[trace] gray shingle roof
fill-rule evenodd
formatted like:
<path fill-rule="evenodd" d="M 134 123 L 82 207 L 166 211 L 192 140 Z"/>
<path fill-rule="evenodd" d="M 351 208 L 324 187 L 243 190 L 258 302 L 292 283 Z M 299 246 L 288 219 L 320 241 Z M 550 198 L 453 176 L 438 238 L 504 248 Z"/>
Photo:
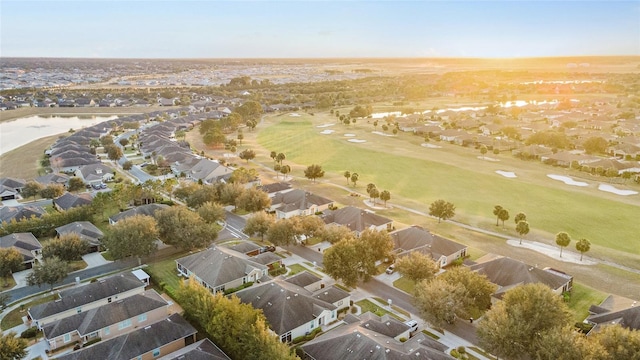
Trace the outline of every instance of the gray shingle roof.
<path fill-rule="evenodd" d="M 537 268 L 520 261 L 505 257 L 498 257 L 498 258 L 471 266 L 471 270 L 486 275 L 489 281 L 502 287 L 512 286 L 518 284 L 541 283 L 546 285 L 555 290 L 561 287 L 569 281 L 570 277 L 561 275 L 554 272 Z"/>
<path fill-rule="evenodd" d="M 272 200 L 272 206 L 280 205 L 279 210 L 284 212 L 288 212 L 296 210 L 306 210 L 314 206 L 320 206 L 327 205 L 333 202 L 332 200 L 299 189 L 295 189 L 290 191 L 276 193 Z"/>
<path fill-rule="evenodd" d="M 370 312 L 360 315 L 361 322 L 359 327 L 370 330 L 380 334 L 394 338 L 410 329 L 409 326 L 387 314 L 381 317 Z"/>
<path fill-rule="evenodd" d="M 157 360 L 171 360 L 175 359 L 184 360 L 231 360 L 228 356 L 212 342 L 208 339 L 205 339 L 190 345 L 184 348 L 162 357 Z"/>
<path fill-rule="evenodd" d="M 122 360 L 129 360 L 158 348 L 162 347 L 172 342 L 195 334 L 197 331 L 178 314 L 173 314 L 168 318 L 132 332 L 104 341 L 99 342 L 84 349 L 76 351 L 58 358 L 66 360 L 94 360 L 99 359 Z"/>
<path fill-rule="evenodd" d="M 318 282 L 323 279 L 307 271 L 303 271 L 290 277 L 284 280 L 294 285 L 301 287 L 305 287 Z"/>
<path fill-rule="evenodd" d="M 42 246 L 32 233 L 15 233 L 0 237 L 0 248 L 7 248 L 14 247 L 22 254 L 26 262 L 34 259 L 33 253 L 31 251 L 35 250 L 42 249 Z"/>
<path fill-rule="evenodd" d="M 104 235 L 103 232 L 90 222 L 86 221 L 77 221 L 72 223 L 65 225 L 56 228 L 56 232 L 60 235 L 68 233 L 74 233 L 78 234 L 81 238 L 87 240 L 92 246 L 98 245 L 102 242 L 98 241 L 103 238 Z"/>
<path fill-rule="evenodd" d="M 17 220 L 15 221 L 19 221 L 23 219 L 28 219 L 33 216 L 40 217 L 47 212 L 41 207 L 28 205 L 30 206 L 9 207 L 9 206 L 0 207 L 0 222 L 10 222 L 12 218 Z"/>
<path fill-rule="evenodd" d="M 369 211 L 354 207 L 349 206 L 339 209 L 326 211 L 322 218 L 326 224 L 331 224 L 333 223 L 346 226 L 352 231 L 363 232 L 363 231 L 372 227 L 377 227 L 392 222 L 392 220 Z"/>
<path fill-rule="evenodd" d="M 640 330 L 640 304 L 632 307 L 625 309 L 613 312 L 607 312 L 599 314 L 591 315 L 587 317 L 587 321 L 596 324 L 600 324 L 602 325 L 615 323 L 620 325 L 623 327 L 634 330 Z"/>
<path fill-rule="evenodd" d="M 137 316 L 159 308 L 168 306 L 168 304 L 154 289 L 143 293 L 134 295 L 130 297 L 107 304 L 57 321 L 43 326 L 43 331 L 46 338 L 51 339 L 63 335 L 72 331 L 77 330 L 80 336 L 84 336 L 103 328 Z"/>
<path fill-rule="evenodd" d="M 421 249 L 426 250 L 423 252 L 431 254 L 436 259 L 440 257 L 440 255 L 449 256 L 467 247 L 467 246 L 455 242 L 430 233 L 428 230 L 418 226 L 414 226 L 389 233 L 394 243 L 394 248 L 396 251 L 401 253 L 413 250 Z"/>
<path fill-rule="evenodd" d="M 78 307 L 103 299 L 123 293 L 133 289 L 146 286 L 141 281 L 130 272 L 112 276 L 96 282 L 62 291 L 59 295 L 61 299 L 31 307 L 28 312 L 34 320 L 40 319 Z"/>
<path fill-rule="evenodd" d="M 158 204 L 154 203 L 152 204 L 142 205 L 122 212 L 118 214 L 111 216 L 110 219 L 111 221 L 116 222 L 129 217 L 137 215 L 145 215 L 153 217 L 156 211 L 168 208 L 170 206 L 163 204 Z"/>
<path fill-rule="evenodd" d="M 231 246 L 228 246 L 229 249 L 236 251 L 240 253 L 245 254 L 259 250 L 261 246 L 249 241 L 243 241 L 238 243 Z"/>
<path fill-rule="evenodd" d="M 214 247 L 176 260 L 176 262 L 193 273 L 203 281 L 213 288 L 241 278 L 245 276 L 254 269 L 263 270 L 267 270 L 267 266 L 233 255 L 221 248 Z"/>
<path fill-rule="evenodd" d="M 335 359 L 346 360 L 396 360 L 405 359 L 428 360 L 448 360 L 454 358 L 444 353 L 447 347 L 421 333 L 419 333 L 404 343 L 398 341 L 391 337 L 361 327 L 359 322 L 354 322 L 334 329 L 303 345 L 302 349 L 316 360 L 331 360 Z"/>
<path fill-rule="evenodd" d="M 271 252 L 265 252 L 263 253 L 252 257 L 252 261 L 263 265 L 267 265 L 282 261 L 281 257 Z"/>
<path fill-rule="evenodd" d="M 92 197 L 90 193 L 74 194 L 67 192 L 53 201 L 53 203 L 62 209 L 65 210 L 75 207 L 81 206 L 88 205 L 92 203 Z"/>
<path fill-rule="evenodd" d="M 268 322 L 271 329 L 279 335 L 284 334 L 318 317 L 323 310 L 336 310 L 335 306 L 331 304 L 313 297 L 310 292 L 302 288 L 295 286 L 284 281 L 274 280 L 275 281 L 245 289 L 234 294 L 244 303 L 250 303 L 254 308 L 262 310 Z"/>

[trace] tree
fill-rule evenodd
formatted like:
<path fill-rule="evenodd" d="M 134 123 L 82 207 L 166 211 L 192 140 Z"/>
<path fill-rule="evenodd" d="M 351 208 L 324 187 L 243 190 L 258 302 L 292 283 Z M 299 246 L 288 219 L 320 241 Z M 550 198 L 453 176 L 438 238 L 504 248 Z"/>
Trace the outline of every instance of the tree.
<path fill-rule="evenodd" d="M 285 154 L 283 153 L 278 153 L 276 156 L 275 160 L 280 164 L 282 165 L 282 163 L 286 158 Z"/>
<path fill-rule="evenodd" d="M 373 201 L 374 206 L 376 202 L 376 199 L 380 197 L 380 192 L 377 188 L 373 188 L 369 193 L 369 194 Z"/>
<path fill-rule="evenodd" d="M 22 196 L 25 198 L 34 197 L 34 198 L 40 193 L 43 188 L 43 187 L 40 183 L 33 181 L 28 181 L 23 188 L 21 192 Z"/>
<path fill-rule="evenodd" d="M 235 296 L 228 297 L 220 292 L 213 294 L 192 278 L 185 282 L 181 282 L 180 287 L 176 293 L 176 297 L 190 319 L 197 322 L 211 340 L 216 344 L 230 357 L 234 359 L 245 359 L 268 360 L 272 359 L 293 360 L 300 360 L 291 351 L 287 344 L 282 343 L 269 329 L 262 311 L 254 309 L 250 304 L 243 303 Z"/>
<path fill-rule="evenodd" d="M 488 148 L 484 145 L 483 144 L 480 148 L 480 151 L 484 159 L 485 154 L 488 152 Z"/>
<path fill-rule="evenodd" d="M 239 153 L 240 160 L 241 159 L 246 160 L 247 164 L 249 162 L 247 161 L 254 159 L 256 155 L 255 151 L 254 151 L 250 149 L 246 149 Z"/>
<path fill-rule="evenodd" d="M 221 203 L 229 205 L 236 205 L 236 202 L 239 196 L 245 191 L 244 187 L 240 184 L 236 183 L 223 184 L 223 185 L 219 187 L 219 199 Z"/>
<path fill-rule="evenodd" d="M 61 184 L 50 184 L 40 190 L 40 196 L 44 198 L 51 199 L 57 198 L 58 197 L 64 194 L 65 190 L 64 186 Z"/>
<path fill-rule="evenodd" d="M 68 233 L 62 235 L 58 238 L 51 240 L 44 245 L 42 249 L 42 256 L 46 259 L 53 257 L 57 257 L 62 260 L 69 262 L 82 259 L 82 255 L 86 254 L 89 248 L 88 242 L 80 237 L 80 235 L 76 233 Z"/>
<path fill-rule="evenodd" d="M 606 154 L 606 150 L 609 145 L 607 140 L 601 137 L 597 136 L 598 137 L 591 137 L 585 140 L 583 144 L 583 148 L 584 148 L 587 154 L 591 154 L 595 153 Z"/>
<path fill-rule="evenodd" d="M 556 295 L 551 289 L 541 283 L 533 283 L 515 287 L 504 294 L 503 301 L 496 304 L 487 312 L 479 323 L 477 333 L 481 346 L 486 350 L 501 357 L 516 359 L 534 355 L 541 343 L 541 338 L 545 332 L 561 328 L 571 320 L 571 314 L 560 296 Z"/>
<path fill-rule="evenodd" d="M 322 229 L 320 234 L 318 234 L 323 240 L 328 242 L 334 244 L 344 239 L 348 238 L 353 239 L 355 234 L 347 227 L 343 225 L 332 225 L 330 226 L 326 226 Z"/>
<path fill-rule="evenodd" d="M 264 237 L 268 232 L 270 228 L 275 222 L 274 217 L 265 212 L 256 212 L 249 217 L 246 222 L 243 231 L 246 234 L 250 236 L 258 235 L 261 237 L 261 241 L 264 241 Z"/>
<path fill-rule="evenodd" d="M 99 139 L 100 143 L 103 147 L 106 146 L 114 144 L 113 138 L 111 135 L 107 135 L 105 136 L 104 136 Z"/>
<path fill-rule="evenodd" d="M 298 235 L 300 234 L 299 225 L 299 219 L 295 217 L 285 219 L 281 219 L 277 221 L 272 224 L 267 232 L 267 237 L 269 241 L 275 245 L 284 246 L 290 245 L 295 243 L 298 239 Z"/>
<path fill-rule="evenodd" d="M 119 159 L 123 156 L 123 153 L 121 148 L 115 145 L 108 145 L 104 147 L 105 152 L 106 152 L 109 159 L 113 161 L 115 161 Z"/>
<path fill-rule="evenodd" d="M 439 224 L 441 220 L 446 220 L 453 217 L 455 214 L 455 206 L 451 203 L 440 199 L 432 203 L 429 208 L 429 215 L 439 218 L 438 219 Z"/>
<path fill-rule="evenodd" d="M 14 272 L 22 271 L 24 259 L 21 253 L 14 247 L 10 247 L 8 248 L 0 248 L 0 275 L 4 280 L 4 286 L 6 286 L 7 282 L 6 278 Z"/>
<path fill-rule="evenodd" d="M 60 282 L 68 275 L 70 268 L 68 263 L 54 256 L 50 258 L 46 259 L 42 263 L 38 264 L 33 268 L 33 272 L 27 277 L 27 282 L 29 286 L 36 285 L 39 287 L 44 284 L 50 285 L 50 291 L 52 291 L 55 284 Z"/>
<path fill-rule="evenodd" d="M 589 251 L 591 245 L 590 241 L 584 238 L 581 239 L 576 242 L 576 250 L 580 252 L 581 254 L 580 261 L 584 260 L 583 259 L 583 255 L 584 253 Z"/>
<path fill-rule="evenodd" d="M 389 191 L 385 190 L 383 190 L 380 194 L 380 199 L 384 201 L 384 204 L 386 208 L 387 202 L 387 201 L 391 199 L 391 195 Z"/>
<path fill-rule="evenodd" d="M 502 221 L 503 228 L 504 230 L 505 224 L 504 226 L 505 221 L 509 219 L 510 216 L 508 210 L 503 208 L 503 209 L 500 210 L 498 214 L 498 218 Z"/>
<path fill-rule="evenodd" d="M 443 274 L 439 275 L 439 278 L 453 285 L 459 284 L 463 286 L 466 291 L 465 296 L 462 300 L 465 309 L 468 314 L 486 310 L 491 307 L 491 295 L 497 290 L 497 286 L 489 281 L 486 276 L 470 270 L 468 267 L 458 266 L 447 269 Z"/>
<path fill-rule="evenodd" d="M 262 210 L 271 206 L 271 200 L 266 192 L 263 191 L 256 188 L 250 188 L 245 190 L 237 197 L 236 202 L 237 207 L 244 210 L 248 212 L 254 212 Z"/>
<path fill-rule="evenodd" d="M 516 225 L 521 221 L 526 221 L 527 219 L 526 213 L 520 212 L 514 217 L 514 220 Z"/>
<path fill-rule="evenodd" d="M 28 344 L 27 340 L 17 336 L 16 332 L 8 332 L 1 335 L 0 338 L 0 359 L 5 360 L 15 360 L 24 359 L 28 353 L 27 348 Z"/>
<path fill-rule="evenodd" d="M 356 174 L 355 172 L 351 174 L 351 179 L 350 177 L 352 184 L 353 182 L 353 186 L 355 187 L 358 180 L 359 180 L 359 176 L 357 172 Z"/>
<path fill-rule="evenodd" d="M 258 173 L 256 169 L 248 169 L 244 167 L 240 167 L 233 171 L 232 175 L 229 179 L 229 182 L 233 183 L 244 184 L 254 181 L 258 178 Z"/>
<path fill-rule="evenodd" d="M 214 202 L 208 201 L 201 205 L 197 210 L 198 215 L 206 222 L 210 224 L 215 223 L 219 221 L 223 221 L 226 217 L 225 210 L 223 206 L 219 204 Z"/>
<path fill-rule="evenodd" d="M 275 151 L 271 151 L 270 154 L 270 158 L 272 158 L 274 162 L 274 166 L 275 165 L 277 157 L 277 152 Z"/>
<path fill-rule="evenodd" d="M 403 256 L 398 259 L 395 264 L 397 271 L 406 278 L 416 283 L 425 280 L 431 280 L 440 269 L 439 265 L 429 256 L 417 251 L 412 251 L 407 256 Z"/>
<path fill-rule="evenodd" d="M 249 120 L 258 120 L 263 112 L 262 107 L 260 103 L 256 101 L 246 101 L 245 103 L 235 109 L 244 119 Z"/>
<path fill-rule="evenodd" d="M 325 272 L 333 278 L 342 281 L 347 287 L 355 287 L 359 279 L 360 269 L 360 255 L 358 252 L 358 247 L 354 238 L 346 238 L 333 245 L 324 252 L 323 257 L 323 263 L 325 268 Z"/>
<path fill-rule="evenodd" d="M 351 176 L 351 173 L 349 171 L 345 171 L 343 174 L 343 175 L 346 179 L 347 180 L 347 184 L 349 184 Z"/>
<path fill-rule="evenodd" d="M 129 143 L 129 139 L 125 138 L 121 138 L 119 141 L 120 145 L 123 145 L 121 146 L 126 147 Z"/>
<path fill-rule="evenodd" d="M 518 222 L 516 227 L 516 231 L 520 234 L 520 238 L 519 245 L 520 243 L 521 245 L 523 236 L 524 236 L 529 233 L 530 230 L 528 222 L 525 220 L 521 220 L 523 221 Z"/>
<path fill-rule="evenodd" d="M 571 240 L 570 236 L 565 232 L 560 232 L 556 234 L 556 243 L 560 248 L 560 257 L 562 257 L 562 249 L 570 244 Z"/>
<path fill-rule="evenodd" d="M 569 360 L 602 360 L 607 359 L 607 351 L 596 341 L 592 341 L 594 336 L 590 336 L 588 340 L 585 335 L 577 331 L 572 326 L 566 326 L 560 329 L 555 329 L 542 333 L 540 340 L 542 346 L 537 346 L 534 358 L 540 360 L 554 360 L 558 359 Z M 612 359 L 617 359 L 614 357 L 608 357 Z M 621 357 L 625 359 L 631 357 Z"/>
<path fill-rule="evenodd" d="M 157 248 L 158 231 L 156 222 L 153 217 L 145 215 L 135 215 L 121 220 L 109 228 L 103 240 L 104 245 L 107 247 L 111 256 L 116 259 L 121 259 L 129 257 L 137 257 L 139 265 L 141 262 L 141 257 L 151 255 Z"/>
<path fill-rule="evenodd" d="M 629 359 L 636 360 L 640 359 L 640 331 L 625 328 L 618 324 L 614 325 L 608 325 L 603 327 L 597 332 L 591 336 L 592 340 L 596 342 L 603 348 L 607 355 L 606 359 Z"/>
<path fill-rule="evenodd" d="M 85 184 L 83 180 L 78 177 L 72 177 L 69 179 L 68 186 L 68 191 L 72 192 L 75 191 L 79 191 L 85 188 Z"/>
<path fill-rule="evenodd" d="M 310 215 L 306 216 L 299 216 L 299 232 L 307 239 L 317 236 L 322 234 L 324 229 L 325 225 L 324 221 L 319 217 L 314 215 Z"/>
<path fill-rule="evenodd" d="M 125 161 L 127 162 L 124 162 L 122 166 L 124 171 L 125 170 L 128 171 L 132 169 L 133 165 L 134 164 L 130 161 Z"/>
<path fill-rule="evenodd" d="M 436 327 L 440 327 L 446 323 L 452 324 L 454 322 L 456 315 L 462 313 L 464 310 L 462 299 L 465 295 L 465 288 L 461 285 L 451 284 L 439 278 L 429 280 L 424 280 L 418 283 L 415 289 L 415 295 L 414 300 L 417 308 L 423 318 Z"/>
<path fill-rule="evenodd" d="M 312 164 L 305 169 L 304 173 L 306 178 L 310 179 L 315 183 L 316 178 L 321 178 L 323 177 L 325 172 L 323 171 L 321 166 L 316 164 Z"/>
<path fill-rule="evenodd" d="M 179 206 L 175 206 L 155 212 L 155 217 L 160 237 L 164 243 L 175 246 L 184 250 L 193 250 L 199 248 L 207 248 L 217 237 L 217 230 L 216 225 L 205 222 L 197 213 L 192 211 L 185 207 Z"/>
<path fill-rule="evenodd" d="M 244 138 L 244 136 L 241 130 L 239 129 L 237 134 L 237 138 L 239 142 L 240 145 L 242 145 L 242 141 Z"/>
<path fill-rule="evenodd" d="M 284 165 L 280 166 L 280 171 L 283 175 L 283 179 L 286 180 L 286 175 L 291 172 L 291 167 L 288 165 Z"/>
<path fill-rule="evenodd" d="M 497 204 L 494 208 L 493 213 L 496 217 L 496 226 L 500 225 L 499 224 L 499 219 L 500 219 L 499 215 L 501 210 L 503 210 L 502 206 L 498 205 Z"/>

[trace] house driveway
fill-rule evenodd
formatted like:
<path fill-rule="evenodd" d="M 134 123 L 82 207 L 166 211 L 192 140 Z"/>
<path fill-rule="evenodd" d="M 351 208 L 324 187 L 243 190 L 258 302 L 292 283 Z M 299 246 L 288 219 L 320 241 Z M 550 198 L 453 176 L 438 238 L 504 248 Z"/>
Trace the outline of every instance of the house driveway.
<path fill-rule="evenodd" d="M 8 206 L 15 207 L 23 205 L 21 204 L 16 200 L 13 200 L 13 199 L 11 200 L 4 200 L 0 203 L 4 206 Z"/>
<path fill-rule="evenodd" d="M 16 284 L 15 288 L 27 286 L 27 279 L 28 275 L 32 273 L 33 269 L 29 269 L 18 272 L 12 274 Z"/>
<path fill-rule="evenodd" d="M 82 256 L 82 258 L 87 264 L 87 268 L 90 268 L 99 266 L 107 264 L 113 262 L 111 261 L 107 261 L 100 253 L 96 252 L 92 253 L 90 253 Z"/>

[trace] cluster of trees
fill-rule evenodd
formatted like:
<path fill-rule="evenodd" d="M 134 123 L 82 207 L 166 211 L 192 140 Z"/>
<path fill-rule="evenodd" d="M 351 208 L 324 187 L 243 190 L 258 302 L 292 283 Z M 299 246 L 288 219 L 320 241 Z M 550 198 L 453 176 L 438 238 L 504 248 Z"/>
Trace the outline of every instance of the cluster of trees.
<path fill-rule="evenodd" d="M 290 218 L 276 220 L 273 215 L 263 212 L 257 212 L 248 218 L 243 232 L 251 236 L 260 236 L 263 242 L 265 238 L 275 245 L 279 245 L 284 246 L 293 244 L 303 239 L 309 239 L 315 237 L 320 237 L 324 239 L 325 229 L 324 223 L 321 218 L 312 215 L 308 216 L 298 216 Z"/>
<path fill-rule="evenodd" d="M 438 269 L 437 265 L 428 256 L 414 252 L 410 256 L 414 259 L 400 259 L 397 270 L 407 273 L 419 266 L 408 264 L 412 260 L 417 260 L 419 265 L 420 277 L 412 277 L 418 282 L 415 288 L 415 303 L 422 317 L 438 328 L 445 323 L 453 323 L 456 317 L 469 318 L 472 314 L 484 311 L 491 307 L 491 296 L 495 291 L 497 286 L 491 283 L 485 276 L 472 271 L 466 267 L 453 267 L 440 275 L 434 276 Z"/>
<path fill-rule="evenodd" d="M 186 316 L 188 320 L 197 322 L 211 340 L 216 344 L 229 356 L 234 359 L 247 358 L 259 360 L 269 360 L 273 359 L 292 360 L 299 359 L 288 346 L 280 341 L 267 326 L 267 322 L 261 310 L 256 310 L 249 304 L 244 304 L 235 296 L 227 297 L 220 293 L 213 294 L 192 278 L 188 282 L 182 283 L 176 294 L 181 306 L 185 309 Z"/>
<path fill-rule="evenodd" d="M 27 198 L 39 195 L 43 198 L 52 199 L 56 198 L 64 194 L 66 188 L 61 184 L 50 184 L 45 186 L 35 181 L 30 181 L 25 184 L 21 193 L 23 197 Z M 67 190 L 72 192 L 81 190 L 85 188 L 84 182 L 79 177 L 70 177 Z"/>
<path fill-rule="evenodd" d="M 359 178 L 359 174 L 355 172 L 351 173 L 350 171 L 345 171 L 343 174 L 343 175 L 347 180 L 347 184 L 349 184 L 349 182 L 353 183 L 354 188 L 355 187 Z"/>
<path fill-rule="evenodd" d="M 0 248 L 0 275 L 3 279 L 3 286 L 7 286 L 7 279 L 13 272 L 17 272 L 23 270 L 23 257 L 21 253 L 14 247 L 8 248 Z"/>
<path fill-rule="evenodd" d="M 55 236 L 55 228 L 62 226 L 75 221 L 91 221 L 94 213 L 93 206 L 83 206 L 66 210 L 68 211 L 46 213 L 40 217 L 33 216 L 28 219 L 23 219 L 19 221 L 13 219 L 9 222 L 4 221 L 0 227 L 0 236 L 8 235 L 14 233 L 31 232 L 36 238 Z"/>
<path fill-rule="evenodd" d="M 306 178 L 312 180 L 315 184 L 315 180 L 318 178 L 322 178 L 323 177 L 325 173 L 321 166 L 316 164 L 312 164 L 305 169 L 304 174 Z"/>
<path fill-rule="evenodd" d="M 571 239 L 568 233 L 564 232 L 558 232 L 555 239 L 556 243 L 560 248 L 560 257 L 562 257 L 562 249 L 570 244 Z M 576 250 L 581 253 L 580 261 L 584 260 L 583 259 L 583 255 L 590 250 L 591 245 L 590 241 L 584 238 L 582 238 L 576 242 Z"/>
<path fill-rule="evenodd" d="M 605 326 L 601 331 L 587 337 L 570 326 L 571 316 L 567 306 L 558 295 L 542 284 L 526 284 L 508 291 L 500 302 L 493 306 L 483 317 L 479 323 L 477 333 L 481 346 L 486 350 L 501 357 L 512 359 L 603 359 L 638 359 L 640 348 L 640 332 L 626 329 L 618 325 Z"/>
<path fill-rule="evenodd" d="M 218 183 L 209 185 L 191 184 L 185 184 L 177 188 L 173 194 L 178 198 L 186 202 L 187 205 L 192 208 L 198 208 L 203 204 L 207 202 L 217 203 L 227 205 L 233 205 L 237 208 L 250 212 L 254 212 L 268 208 L 271 204 L 271 200 L 265 192 L 254 187 L 246 188 L 242 185 L 242 181 L 249 181 L 255 178 L 252 171 L 244 169 L 245 170 L 236 170 L 232 176 L 239 171 L 238 175 L 234 177 L 234 180 L 239 182 L 225 183 Z"/>
<path fill-rule="evenodd" d="M 385 190 L 381 191 L 377 189 L 376 185 L 372 183 L 369 183 L 366 189 L 374 205 L 376 203 L 376 199 L 379 198 L 384 201 L 384 205 L 386 206 L 387 201 L 391 199 L 391 195 L 389 191 Z"/>
<path fill-rule="evenodd" d="M 522 242 L 522 238 L 530 232 L 530 227 L 525 213 L 519 212 L 514 218 L 516 226 L 516 231 L 520 236 L 520 245 Z M 492 213 L 496 216 L 496 226 L 498 226 L 500 220 L 502 221 L 503 229 L 505 228 L 505 221 L 509 219 L 510 215 L 508 210 L 500 205 L 495 205 Z"/>
<path fill-rule="evenodd" d="M 389 234 L 385 231 L 376 231 L 368 229 L 361 233 L 359 237 L 355 237 L 352 233 L 348 234 L 324 252 L 323 261 L 325 268 L 325 272 L 335 279 L 343 282 L 346 286 L 353 287 L 360 281 L 367 281 L 373 276 L 377 274 L 376 266 L 376 262 L 392 259 L 393 242 Z"/>
<path fill-rule="evenodd" d="M 356 105 L 349 113 L 350 118 L 364 118 L 370 116 L 373 112 L 372 105 L 368 104 L 364 106 L 360 105 Z"/>
<path fill-rule="evenodd" d="M 0 336 L 0 355 L 2 360 L 13 360 L 24 359 L 28 353 L 27 348 L 28 344 L 27 340 L 20 337 L 14 332 L 6 332 Z"/>
<path fill-rule="evenodd" d="M 291 172 L 291 167 L 288 165 L 284 165 L 283 162 L 286 158 L 285 154 L 281 152 L 279 153 L 275 151 L 271 151 L 269 156 L 273 159 L 274 163 L 273 169 L 278 173 L 276 174 L 282 173 L 285 178 L 287 174 Z"/>

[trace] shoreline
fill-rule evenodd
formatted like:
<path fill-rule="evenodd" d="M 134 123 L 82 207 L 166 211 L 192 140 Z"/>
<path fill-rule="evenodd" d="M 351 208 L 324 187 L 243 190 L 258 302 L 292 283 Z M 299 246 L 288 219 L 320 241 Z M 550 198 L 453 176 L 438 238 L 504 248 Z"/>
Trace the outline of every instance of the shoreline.
<path fill-rule="evenodd" d="M 62 116 L 83 116 L 118 115 L 123 116 L 143 114 L 155 111 L 163 108 L 156 106 L 150 106 L 145 108 L 117 107 L 110 108 L 104 107 L 93 107 L 71 108 L 61 108 L 57 107 L 51 108 L 41 108 L 31 107 L 12 110 L 0 111 L 0 122 L 6 122 L 11 121 L 25 117 L 34 116 L 53 116 L 57 115 Z"/>

